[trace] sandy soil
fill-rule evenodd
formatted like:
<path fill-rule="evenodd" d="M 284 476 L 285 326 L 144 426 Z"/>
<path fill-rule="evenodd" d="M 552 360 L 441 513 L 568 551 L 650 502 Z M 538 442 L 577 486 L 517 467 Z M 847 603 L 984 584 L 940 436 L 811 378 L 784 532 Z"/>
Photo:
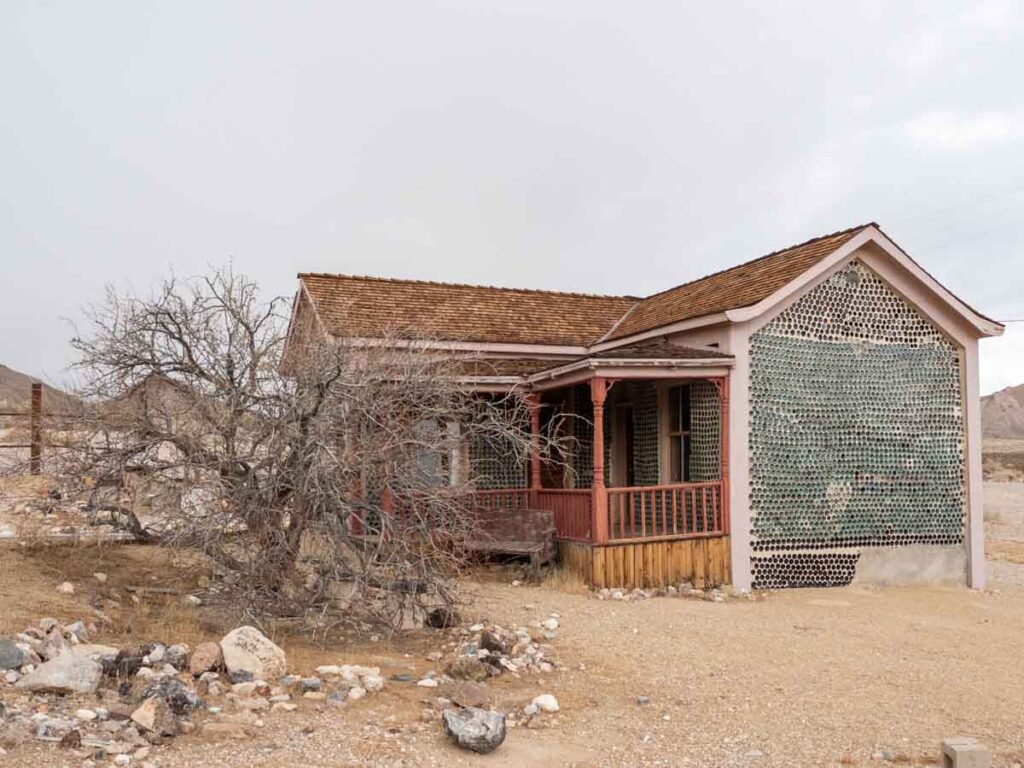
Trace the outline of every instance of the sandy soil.
<path fill-rule="evenodd" d="M 973 735 L 993 748 L 997 768 L 1024 762 L 1024 566 L 1014 561 L 1012 544 L 1024 525 L 1024 483 L 988 491 L 1003 510 L 989 522 L 993 583 L 985 593 L 955 588 L 853 588 L 778 592 L 761 601 L 720 603 L 662 598 L 623 604 L 538 586 L 474 582 L 472 616 L 512 625 L 557 612 L 563 622 L 553 648 L 564 669 L 551 675 L 496 679 L 492 684 L 504 705 L 522 705 L 541 692 L 555 693 L 563 709 L 537 729 L 513 729 L 499 751 L 481 758 L 450 746 L 436 722 L 420 723 L 420 713 L 436 692 L 391 682 L 383 693 L 342 710 L 305 707 L 299 712 L 267 715 L 264 728 L 251 739 L 212 744 L 201 734 L 184 737 L 150 757 L 158 766 L 340 766 L 355 765 L 558 766 L 562 765 L 801 766 L 882 766 L 873 754 L 885 752 L 893 765 L 936 765 L 939 740 L 950 735 Z M 91 563 L 53 562 L 0 551 L 0 631 L 10 630 L 30 614 L 74 618 L 87 596 L 61 597 L 51 593 L 59 578 L 82 574 Z M 430 669 L 424 655 L 440 641 L 429 631 L 396 645 L 364 642 L 319 649 L 294 640 L 286 647 L 300 672 L 319 663 L 372 660 L 390 672 Z M 79 765 L 50 748 L 31 744 L 8 756 L 6 765 Z M 134 633 L 151 631 L 160 611 L 142 606 L 125 610 Z M 215 631 L 214 624 L 189 626 L 179 618 L 166 626 L 188 631 L 191 641 Z M 120 555 L 105 554 L 104 569 L 133 569 Z M 37 591 L 50 597 L 26 607 L 24 597 Z M 637 704 L 640 695 L 651 697 L 650 705 Z"/>

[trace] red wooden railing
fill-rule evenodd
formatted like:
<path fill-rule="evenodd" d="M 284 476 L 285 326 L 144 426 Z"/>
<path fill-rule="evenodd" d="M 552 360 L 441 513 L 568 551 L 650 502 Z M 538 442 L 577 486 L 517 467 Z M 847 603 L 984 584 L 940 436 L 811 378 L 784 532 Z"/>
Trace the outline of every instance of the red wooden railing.
<path fill-rule="evenodd" d="M 588 489 L 543 489 L 537 492 L 537 507 L 553 512 L 558 539 L 591 541 L 592 506 L 592 491 Z"/>
<path fill-rule="evenodd" d="M 721 482 L 714 482 L 614 488 L 608 490 L 609 540 L 614 541 L 657 538 L 685 538 L 721 535 L 725 533 L 721 501 Z"/>
<path fill-rule="evenodd" d="M 722 482 L 714 482 L 611 488 L 607 490 L 608 505 L 608 533 L 610 542 L 634 541 L 640 539 L 675 539 L 718 536 L 727 532 L 722 500 Z M 532 507 L 553 512 L 558 539 L 593 541 L 592 489 L 540 489 L 518 488 L 475 491 L 474 506 L 476 510 L 499 511 L 515 514 Z"/>

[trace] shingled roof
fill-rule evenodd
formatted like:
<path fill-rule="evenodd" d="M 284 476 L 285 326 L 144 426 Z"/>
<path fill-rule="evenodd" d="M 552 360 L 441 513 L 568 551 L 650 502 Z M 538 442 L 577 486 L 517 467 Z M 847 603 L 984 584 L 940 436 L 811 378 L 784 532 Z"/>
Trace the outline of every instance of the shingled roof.
<path fill-rule="evenodd" d="M 832 253 L 871 224 L 867 224 L 807 241 L 645 298 L 607 335 L 608 340 L 625 337 L 684 320 L 714 314 L 755 304 L 772 294 Z"/>
<path fill-rule="evenodd" d="M 748 306 L 763 300 L 832 253 L 871 224 L 866 224 L 804 242 L 648 297 L 608 296 L 396 279 L 301 272 L 300 279 L 327 331 L 339 337 L 376 337 L 388 332 L 468 342 L 552 345 L 585 347 L 601 340 L 618 339 L 659 328 L 675 322 Z"/>
<path fill-rule="evenodd" d="M 331 334 L 346 337 L 373 337 L 388 332 L 462 341 L 578 346 L 584 346 L 606 333 L 640 299 L 626 296 L 605 296 L 383 278 L 305 273 L 298 275 L 316 308 L 318 316 Z"/>

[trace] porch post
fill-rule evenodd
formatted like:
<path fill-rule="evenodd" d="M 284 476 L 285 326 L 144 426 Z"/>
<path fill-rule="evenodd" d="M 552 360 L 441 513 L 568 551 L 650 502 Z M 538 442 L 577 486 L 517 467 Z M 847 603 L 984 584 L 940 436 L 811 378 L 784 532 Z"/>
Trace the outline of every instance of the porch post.
<path fill-rule="evenodd" d="M 540 426 L 540 393 L 531 393 L 526 396 L 530 414 L 531 439 L 530 462 L 530 507 L 538 508 L 541 486 Z"/>
<path fill-rule="evenodd" d="M 595 544 L 605 544 L 608 540 L 607 494 L 604 475 L 604 407 L 607 394 L 607 380 L 602 377 L 595 377 L 590 380 L 593 411 L 593 470 L 592 493 L 592 537 Z"/>

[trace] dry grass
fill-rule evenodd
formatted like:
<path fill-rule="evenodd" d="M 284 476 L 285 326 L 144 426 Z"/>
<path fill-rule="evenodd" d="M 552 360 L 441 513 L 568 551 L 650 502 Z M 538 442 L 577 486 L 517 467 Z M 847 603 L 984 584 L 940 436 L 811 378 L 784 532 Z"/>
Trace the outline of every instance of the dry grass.
<path fill-rule="evenodd" d="M 584 595 L 590 592 L 589 587 L 578 573 L 565 566 L 560 565 L 549 570 L 542 579 L 541 585 L 545 588 L 568 594 Z"/>

